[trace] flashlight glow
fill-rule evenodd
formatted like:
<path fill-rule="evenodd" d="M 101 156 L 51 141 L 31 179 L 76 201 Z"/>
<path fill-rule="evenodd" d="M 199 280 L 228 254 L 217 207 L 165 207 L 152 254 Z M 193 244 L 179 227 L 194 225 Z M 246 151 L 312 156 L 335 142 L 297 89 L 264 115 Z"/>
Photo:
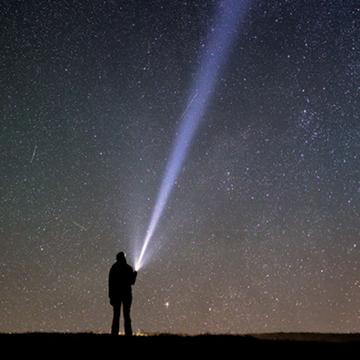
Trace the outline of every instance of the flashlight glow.
<path fill-rule="evenodd" d="M 144 257 L 150 241 L 156 229 L 160 219 L 190 147 L 192 141 L 198 129 L 212 94 L 213 94 L 218 76 L 221 68 L 228 57 L 231 45 L 236 37 L 238 26 L 245 14 L 249 0 L 224 0 L 219 2 L 217 17 L 219 21 L 217 25 L 211 29 L 208 41 L 208 45 L 202 55 L 199 69 L 196 76 L 194 86 L 191 90 L 187 106 L 182 116 L 173 147 L 168 161 L 150 220 L 143 243 L 141 251 L 135 262 L 135 269 L 138 270 L 144 265 L 145 259 Z"/>

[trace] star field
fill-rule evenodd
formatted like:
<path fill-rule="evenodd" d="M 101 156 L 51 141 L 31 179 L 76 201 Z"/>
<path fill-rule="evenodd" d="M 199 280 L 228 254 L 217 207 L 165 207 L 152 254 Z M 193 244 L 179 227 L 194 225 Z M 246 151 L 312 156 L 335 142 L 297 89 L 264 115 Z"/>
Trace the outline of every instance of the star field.
<path fill-rule="evenodd" d="M 360 6 L 356 0 L 278 1 L 253 0 L 214 93 L 151 244 L 151 261 L 140 270 L 133 291 L 132 319 L 134 331 L 189 333 L 237 333 L 285 331 L 360 332 L 360 118 Z M 107 297 L 107 275 L 118 251 L 123 250 L 132 266 L 134 249 L 143 239 L 175 135 L 209 30 L 214 26 L 216 1 L 99 1 L 3 0 L 0 7 L 0 95 L 0 180 L 0 331 L 81 331 L 110 332 L 112 310 Z"/>

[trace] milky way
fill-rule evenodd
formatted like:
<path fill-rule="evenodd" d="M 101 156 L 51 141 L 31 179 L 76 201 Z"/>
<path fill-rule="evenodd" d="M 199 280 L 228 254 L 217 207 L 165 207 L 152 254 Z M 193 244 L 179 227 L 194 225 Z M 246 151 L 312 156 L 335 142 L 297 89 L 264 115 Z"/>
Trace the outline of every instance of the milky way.
<path fill-rule="evenodd" d="M 132 314 L 134 330 L 185 333 L 240 333 L 272 331 L 360 331 L 360 226 L 359 105 L 360 63 L 360 7 L 357 0 L 278 1 L 253 0 L 215 88 L 197 136 L 188 153 L 152 242 L 153 258 L 139 273 L 135 287 Z M 0 331 L 110 331 L 112 311 L 107 298 L 107 273 L 118 251 L 125 250 L 129 261 L 146 231 L 172 145 L 200 65 L 209 30 L 216 27 L 216 1 L 24 1 L 7 0 L 1 5 L 0 100 L 1 111 L 0 132 L 0 197 Z"/>

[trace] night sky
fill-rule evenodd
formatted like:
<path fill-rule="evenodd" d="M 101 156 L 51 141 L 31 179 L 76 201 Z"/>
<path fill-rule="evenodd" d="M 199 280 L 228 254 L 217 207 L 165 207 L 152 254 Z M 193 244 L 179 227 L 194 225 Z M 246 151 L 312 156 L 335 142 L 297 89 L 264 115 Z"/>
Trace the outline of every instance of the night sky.
<path fill-rule="evenodd" d="M 153 253 L 148 264 L 140 270 L 133 291 L 132 319 L 134 331 L 184 333 L 239 333 L 285 331 L 360 332 L 360 7 L 358 0 L 251 0 L 202 122 L 148 250 Z M 17 331 L 110 331 L 112 312 L 107 296 L 107 275 L 118 251 L 124 250 L 131 265 L 146 230 L 179 123 L 200 64 L 209 31 L 216 26 L 217 1 L 131 0 L 0 0 L 0 198 L 0 332 Z"/>

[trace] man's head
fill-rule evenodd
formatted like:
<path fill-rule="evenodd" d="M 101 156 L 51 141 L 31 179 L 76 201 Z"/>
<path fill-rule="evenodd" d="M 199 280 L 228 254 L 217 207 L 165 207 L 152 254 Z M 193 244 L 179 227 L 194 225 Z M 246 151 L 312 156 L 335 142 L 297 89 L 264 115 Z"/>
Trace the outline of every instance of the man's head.
<path fill-rule="evenodd" d="M 126 258 L 124 252 L 122 252 L 122 251 L 118 253 L 116 257 L 116 260 L 119 262 L 126 263 Z"/>

